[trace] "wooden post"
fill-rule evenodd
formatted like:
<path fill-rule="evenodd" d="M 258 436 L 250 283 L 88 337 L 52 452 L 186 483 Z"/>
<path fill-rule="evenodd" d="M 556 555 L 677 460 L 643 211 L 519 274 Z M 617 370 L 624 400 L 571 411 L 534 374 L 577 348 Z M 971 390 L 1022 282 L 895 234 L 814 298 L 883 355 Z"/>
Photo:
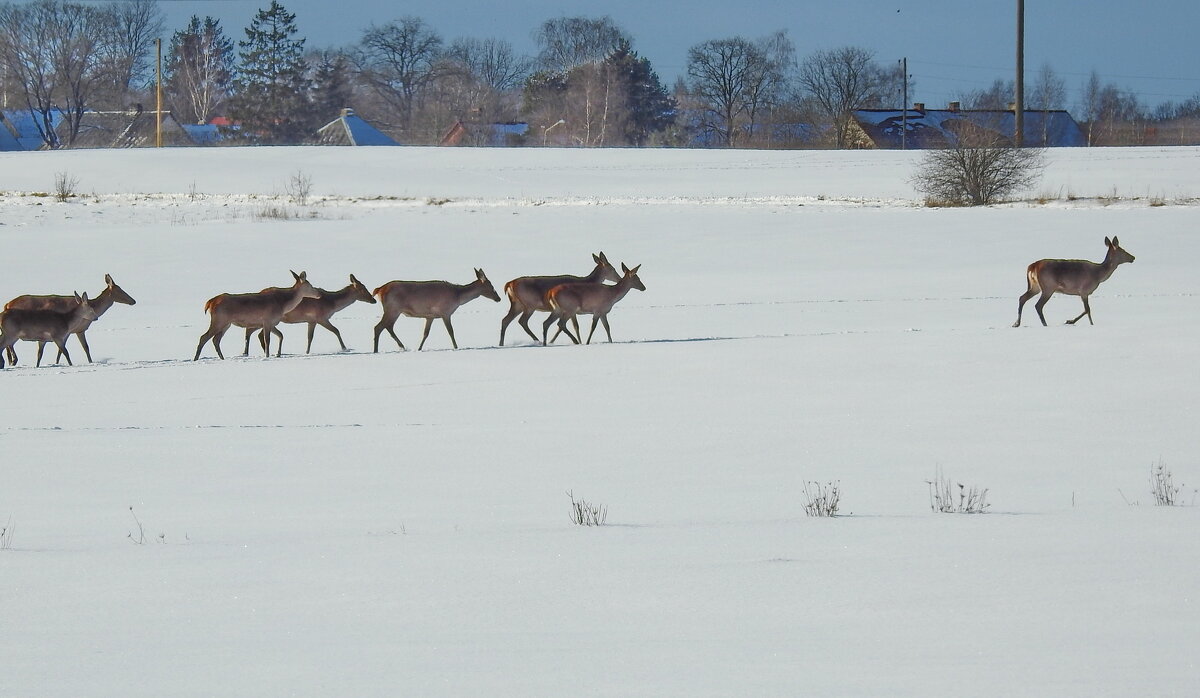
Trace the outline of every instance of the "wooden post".
<path fill-rule="evenodd" d="M 156 39 L 156 147 L 161 148 L 163 144 L 162 133 L 162 61 L 161 50 L 162 39 Z"/>

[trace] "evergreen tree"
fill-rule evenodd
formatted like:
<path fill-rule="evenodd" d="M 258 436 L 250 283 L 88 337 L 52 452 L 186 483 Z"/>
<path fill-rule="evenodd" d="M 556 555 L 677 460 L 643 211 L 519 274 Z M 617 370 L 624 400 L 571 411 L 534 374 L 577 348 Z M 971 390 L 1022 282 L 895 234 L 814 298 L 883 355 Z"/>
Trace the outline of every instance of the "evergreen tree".
<path fill-rule="evenodd" d="M 345 54 L 337 51 L 322 51 L 314 57 L 315 69 L 313 77 L 312 106 L 314 114 L 320 122 L 324 123 L 336 118 L 342 109 L 350 107 L 353 94 L 350 62 Z"/>
<path fill-rule="evenodd" d="M 647 58 L 638 56 L 627 40 L 622 39 L 617 48 L 605 61 L 617 71 L 626 92 L 626 104 L 629 112 L 628 117 L 627 137 L 629 144 L 644 146 L 651 135 L 665 130 L 673 124 L 676 118 L 677 104 L 662 84 Z"/>
<path fill-rule="evenodd" d="M 304 38 L 293 38 L 297 31 L 294 14 L 288 12 L 277 0 L 273 0 L 268 10 L 260 10 L 246 32 L 247 39 L 239 43 L 240 67 L 235 83 L 235 93 L 230 105 L 231 116 L 240 123 L 246 137 L 265 143 L 298 143 L 312 138 L 316 123 L 308 98 L 310 83 L 306 77 L 303 56 Z"/>
<path fill-rule="evenodd" d="M 174 112 L 182 123 L 204 124 L 216 114 L 227 97 L 232 84 L 234 56 L 232 40 L 226 37 L 217 19 L 206 17 L 202 21 L 194 14 L 185 29 L 175 32 L 171 39 L 166 60 L 164 84 Z"/>

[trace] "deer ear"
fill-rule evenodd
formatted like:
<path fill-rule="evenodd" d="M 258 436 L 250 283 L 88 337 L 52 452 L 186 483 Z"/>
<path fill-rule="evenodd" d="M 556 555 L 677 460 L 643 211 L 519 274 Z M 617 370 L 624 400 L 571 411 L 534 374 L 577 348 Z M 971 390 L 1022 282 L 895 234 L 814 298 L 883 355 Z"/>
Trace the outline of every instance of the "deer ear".
<path fill-rule="evenodd" d="M 110 286 L 114 286 L 114 282 L 110 274 L 105 274 L 105 281 L 106 285 Z"/>
<path fill-rule="evenodd" d="M 593 254 L 593 259 L 598 265 L 601 261 L 601 258 L 603 253 L 600 254 L 602 255 Z"/>
<path fill-rule="evenodd" d="M 630 271 L 634 274 L 637 274 L 639 270 L 641 265 L 640 264 L 636 266 Z"/>
<path fill-rule="evenodd" d="M 625 263 L 622 262 L 621 267 L 622 271 L 627 274 L 629 273 L 629 270 Z"/>
<path fill-rule="evenodd" d="M 356 284 L 360 283 L 355 277 L 353 274 L 350 274 L 350 280 L 352 284 Z"/>
<path fill-rule="evenodd" d="M 486 276 L 482 269 L 476 268 L 475 270 L 477 277 L 477 279 L 482 280 L 486 279 Z"/>
<path fill-rule="evenodd" d="M 1119 247 L 1119 243 L 1118 239 L 1115 235 L 1112 239 L 1112 246 L 1115 247 Z"/>
<path fill-rule="evenodd" d="M 1106 235 L 1104 241 L 1107 247 L 1111 247 L 1113 243 L 1110 240 Z"/>

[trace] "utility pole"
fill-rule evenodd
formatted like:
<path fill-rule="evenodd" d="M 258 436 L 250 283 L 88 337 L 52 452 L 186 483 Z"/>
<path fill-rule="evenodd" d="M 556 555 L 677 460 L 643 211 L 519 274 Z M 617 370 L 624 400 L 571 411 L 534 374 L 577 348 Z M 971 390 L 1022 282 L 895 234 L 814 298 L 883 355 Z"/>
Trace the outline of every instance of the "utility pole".
<path fill-rule="evenodd" d="M 903 98 L 902 105 L 902 150 L 907 150 L 907 122 L 908 100 L 908 86 L 907 57 L 901 59 L 902 67 Z"/>
<path fill-rule="evenodd" d="M 1015 93 L 1015 127 L 1014 142 L 1017 147 L 1022 147 L 1024 139 L 1024 0 L 1017 0 L 1017 41 L 1016 64 Z"/>
<path fill-rule="evenodd" d="M 162 133 L 162 57 L 161 53 L 162 43 L 161 38 L 156 39 L 156 147 L 161 148 L 163 144 Z"/>

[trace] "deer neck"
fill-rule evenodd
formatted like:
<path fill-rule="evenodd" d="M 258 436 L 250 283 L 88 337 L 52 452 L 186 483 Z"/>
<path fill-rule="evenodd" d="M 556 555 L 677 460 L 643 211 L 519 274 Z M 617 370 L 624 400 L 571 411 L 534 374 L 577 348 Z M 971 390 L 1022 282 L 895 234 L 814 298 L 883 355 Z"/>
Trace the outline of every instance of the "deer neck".
<path fill-rule="evenodd" d="M 481 295 L 484 289 L 484 285 L 482 281 L 476 280 L 464 286 L 458 286 L 458 296 L 460 304 L 464 304 L 472 300 Z"/>
<path fill-rule="evenodd" d="M 298 287 L 293 290 L 291 295 L 287 300 L 284 305 L 282 314 L 286 314 L 294 309 L 304 300 L 303 289 Z"/>
<path fill-rule="evenodd" d="M 591 283 L 598 283 L 602 281 L 604 268 L 598 264 L 588 275 L 581 277 L 583 281 Z"/>
<path fill-rule="evenodd" d="M 322 299 L 329 303 L 334 313 L 338 312 L 353 304 L 355 288 L 352 284 L 342 289 L 330 292 L 326 292 L 322 294 Z"/>
<path fill-rule="evenodd" d="M 1107 253 L 1105 258 L 1099 266 L 1100 275 L 1098 280 L 1101 282 L 1105 281 L 1113 275 L 1119 263 L 1116 259 L 1114 251 L 1110 249 Z"/>
<path fill-rule="evenodd" d="M 89 299 L 89 303 L 94 311 L 97 318 L 111 308 L 114 302 L 112 289 L 106 286 L 105 289 L 98 294 L 93 298 Z"/>

